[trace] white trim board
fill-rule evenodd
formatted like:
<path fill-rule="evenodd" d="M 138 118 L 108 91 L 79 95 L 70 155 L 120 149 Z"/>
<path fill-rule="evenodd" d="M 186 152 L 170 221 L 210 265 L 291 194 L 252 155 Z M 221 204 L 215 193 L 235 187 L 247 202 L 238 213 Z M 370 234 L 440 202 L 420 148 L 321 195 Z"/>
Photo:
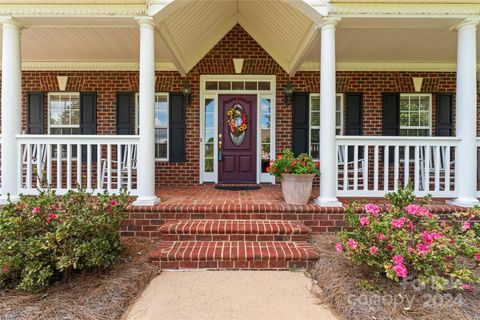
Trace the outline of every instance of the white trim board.
<path fill-rule="evenodd" d="M 336 65 L 336 71 L 407 71 L 430 72 L 456 72 L 456 63 L 440 63 L 416 62 L 412 63 L 406 62 L 405 63 L 399 62 L 338 62 Z M 299 71 L 320 71 L 320 63 L 316 62 L 306 62 L 300 67 Z M 480 70 L 480 64 L 476 67 Z"/>

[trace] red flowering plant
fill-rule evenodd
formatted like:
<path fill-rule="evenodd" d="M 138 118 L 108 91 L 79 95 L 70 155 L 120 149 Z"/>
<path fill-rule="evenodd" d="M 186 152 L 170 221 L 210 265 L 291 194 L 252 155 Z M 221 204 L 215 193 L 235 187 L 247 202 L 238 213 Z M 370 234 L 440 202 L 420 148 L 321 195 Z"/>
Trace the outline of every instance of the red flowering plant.
<path fill-rule="evenodd" d="M 370 267 L 375 275 L 384 276 L 395 281 L 416 279 L 420 284 L 439 290 L 456 289 L 473 290 L 476 285 L 480 284 L 478 269 L 480 261 L 480 224 L 472 222 L 480 217 L 480 208 L 474 208 L 464 213 L 455 213 L 449 221 L 441 221 L 424 206 L 426 199 L 417 204 L 412 189 L 408 188 L 389 194 L 385 197 L 391 201 L 391 205 L 378 206 L 374 204 L 366 204 L 354 203 L 347 208 L 347 226 L 349 230 L 340 233 L 341 242 L 336 245 L 336 251 L 342 252 L 354 262 L 358 264 Z"/>
<path fill-rule="evenodd" d="M 119 234 L 119 227 L 124 218 L 124 212 L 128 197 L 126 192 L 116 196 L 105 193 L 94 196 L 81 189 L 74 190 L 58 197 L 53 190 L 47 189 L 40 192 L 38 196 L 23 196 L 18 203 L 10 203 L 0 208 L 0 288 L 14 287 L 30 291 L 37 291 L 45 289 L 51 282 L 68 278 L 68 276 L 83 269 L 106 268 L 112 264 L 119 256 L 122 250 L 122 246 Z"/>
<path fill-rule="evenodd" d="M 312 174 L 320 174 L 319 169 L 319 162 L 315 162 L 310 156 L 304 153 L 301 154 L 296 158 L 291 150 L 285 149 L 281 154 L 277 155 L 276 159 L 271 161 L 270 166 L 265 170 L 276 177 L 281 177 L 282 174 L 295 174 L 299 175 Z"/>

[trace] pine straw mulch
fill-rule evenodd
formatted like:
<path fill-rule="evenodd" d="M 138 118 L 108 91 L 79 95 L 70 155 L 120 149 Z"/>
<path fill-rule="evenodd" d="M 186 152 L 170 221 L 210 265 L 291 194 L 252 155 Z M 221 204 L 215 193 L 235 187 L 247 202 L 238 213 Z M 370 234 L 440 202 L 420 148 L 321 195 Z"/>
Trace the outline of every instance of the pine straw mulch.
<path fill-rule="evenodd" d="M 401 285 L 387 279 L 379 279 L 372 276 L 367 269 L 352 265 L 348 259 L 335 251 L 336 237 L 328 235 L 315 238 L 316 247 L 320 253 L 320 258 L 311 275 L 314 281 L 314 292 L 322 303 L 329 305 L 333 312 L 341 318 L 351 320 L 367 320 L 377 319 L 402 320 L 406 319 L 425 320 L 437 320 L 441 319 L 458 320 L 480 319 L 480 293 L 477 291 L 473 293 L 460 291 L 438 292 L 430 290 L 414 288 L 412 284 Z"/>
<path fill-rule="evenodd" d="M 86 272 L 82 274 L 75 275 L 66 282 L 58 283 L 42 293 L 31 294 L 16 290 L 0 290 L 0 320 L 12 319 L 33 320 L 57 319 L 96 320 L 120 319 L 133 301 L 143 290 L 154 276 L 158 274 L 157 269 L 148 262 L 148 253 L 155 246 L 155 241 L 148 239 L 124 239 L 124 244 L 126 249 L 119 262 L 110 269 L 103 272 Z"/>

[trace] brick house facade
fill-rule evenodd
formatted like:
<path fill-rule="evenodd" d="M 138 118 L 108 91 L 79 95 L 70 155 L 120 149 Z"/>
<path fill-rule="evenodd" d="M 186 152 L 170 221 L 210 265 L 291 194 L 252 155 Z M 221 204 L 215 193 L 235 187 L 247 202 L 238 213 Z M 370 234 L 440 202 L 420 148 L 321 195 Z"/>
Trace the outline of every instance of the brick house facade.
<path fill-rule="evenodd" d="M 283 89 L 290 82 L 295 92 L 303 92 L 316 93 L 320 92 L 320 72 L 301 71 L 290 77 L 275 61 L 238 23 L 231 31 L 227 33 L 193 69 L 184 77 L 173 71 L 156 71 L 155 92 L 180 92 L 184 81 L 190 83 L 192 89 L 191 102 L 187 107 L 186 118 L 186 161 L 180 163 L 156 162 L 155 174 L 157 186 L 179 184 L 195 185 L 199 183 L 200 149 L 199 113 L 200 105 L 200 75 L 212 75 L 235 74 L 233 58 L 244 58 L 242 74 L 267 74 L 276 76 L 276 152 L 292 147 L 292 106 L 284 104 Z M 451 72 L 337 71 L 336 93 L 358 92 L 363 94 L 363 134 L 367 136 L 382 136 L 382 92 L 416 93 L 412 78 L 417 77 L 424 78 L 420 93 L 432 93 L 432 135 L 436 135 L 436 93 L 443 92 L 454 93 L 456 89 L 456 74 Z M 27 92 L 40 91 L 44 93 L 59 91 L 57 76 L 68 76 L 65 92 L 93 91 L 97 93 L 97 135 L 110 135 L 116 133 L 116 92 L 139 92 L 138 72 L 130 71 L 23 71 L 22 76 L 23 106 L 22 111 L 23 130 L 26 130 Z M 44 98 L 44 130 L 47 131 L 47 99 Z"/>

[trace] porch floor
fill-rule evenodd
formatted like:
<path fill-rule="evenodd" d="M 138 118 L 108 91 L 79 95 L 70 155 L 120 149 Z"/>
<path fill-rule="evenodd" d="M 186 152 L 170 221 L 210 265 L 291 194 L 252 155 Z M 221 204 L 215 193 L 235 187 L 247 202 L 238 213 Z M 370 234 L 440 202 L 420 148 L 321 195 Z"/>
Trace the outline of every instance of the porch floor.
<path fill-rule="evenodd" d="M 319 194 L 318 188 L 314 188 L 312 195 L 307 205 L 289 205 L 284 202 L 280 185 L 262 185 L 261 189 L 244 191 L 231 191 L 215 189 L 213 185 L 183 186 L 166 186 L 158 188 L 156 192 L 161 199 L 160 203 L 154 206 L 129 207 L 130 211 L 143 212 L 234 212 L 253 212 L 257 213 L 270 212 L 296 212 L 343 213 L 347 205 L 353 201 L 358 200 L 363 200 L 363 198 L 340 198 L 339 200 L 343 203 L 344 207 L 320 207 L 314 204 L 314 200 Z M 434 198 L 429 205 L 431 211 L 441 213 L 465 210 L 463 208 L 445 204 L 447 199 L 441 198 Z M 388 203 L 384 198 L 370 198 L 368 202 L 383 204 Z"/>

